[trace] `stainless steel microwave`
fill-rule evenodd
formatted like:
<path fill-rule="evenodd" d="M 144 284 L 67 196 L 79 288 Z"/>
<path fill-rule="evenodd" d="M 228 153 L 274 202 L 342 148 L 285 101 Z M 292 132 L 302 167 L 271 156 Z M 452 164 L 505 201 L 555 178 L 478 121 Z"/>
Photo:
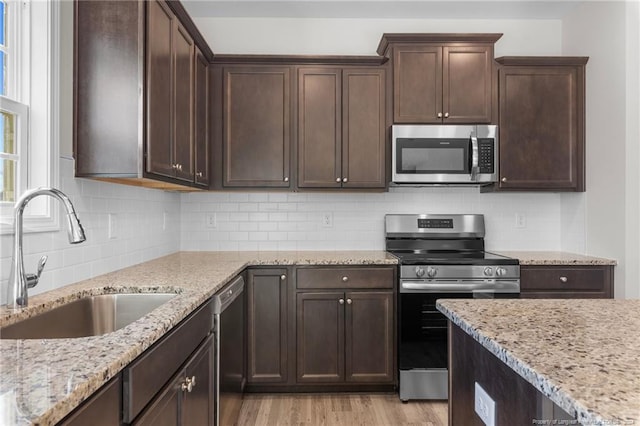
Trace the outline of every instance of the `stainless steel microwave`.
<path fill-rule="evenodd" d="M 496 182 L 498 175 L 498 139 L 497 126 L 493 125 L 392 125 L 392 184 L 464 184 L 481 185 Z"/>

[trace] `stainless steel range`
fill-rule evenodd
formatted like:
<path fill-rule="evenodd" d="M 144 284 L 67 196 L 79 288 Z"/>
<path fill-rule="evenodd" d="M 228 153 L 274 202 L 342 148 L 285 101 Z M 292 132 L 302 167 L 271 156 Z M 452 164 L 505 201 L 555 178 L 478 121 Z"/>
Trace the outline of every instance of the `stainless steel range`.
<path fill-rule="evenodd" d="M 518 260 L 484 251 L 485 228 L 483 215 L 442 215 L 421 214 L 417 215 L 385 215 L 385 234 L 386 250 L 399 258 L 399 342 L 398 353 L 400 400 L 405 401 L 413 399 L 448 399 L 448 375 L 447 320 L 435 307 L 436 300 L 443 298 L 518 298 L 520 291 L 520 269 Z"/>

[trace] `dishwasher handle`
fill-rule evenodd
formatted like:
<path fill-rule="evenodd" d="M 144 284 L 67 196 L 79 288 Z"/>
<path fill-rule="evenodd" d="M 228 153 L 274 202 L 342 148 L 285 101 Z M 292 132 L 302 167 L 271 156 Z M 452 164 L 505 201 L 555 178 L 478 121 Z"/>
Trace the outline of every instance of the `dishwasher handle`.
<path fill-rule="evenodd" d="M 239 276 L 229 284 L 213 296 L 213 311 L 214 315 L 218 315 L 224 311 L 231 303 L 243 293 L 244 289 L 244 280 L 242 276 Z"/>

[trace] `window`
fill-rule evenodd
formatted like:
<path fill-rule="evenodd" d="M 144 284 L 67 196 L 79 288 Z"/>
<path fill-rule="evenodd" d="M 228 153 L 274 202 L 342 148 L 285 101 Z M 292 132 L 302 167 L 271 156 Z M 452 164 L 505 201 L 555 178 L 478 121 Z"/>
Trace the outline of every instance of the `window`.
<path fill-rule="evenodd" d="M 58 94 L 60 43 L 59 26 L 61 2 L 57 0 L 0 0 L 0 233 L 12 233 L 13 216 L 12 212 L 14 203 L 26 189 L 41 186 L 57 186 L 59 110 L 60 106 Z M 47 197 L 39 197 L 28 206 L 24 216 L 25 232 L 52 230 L 58 229 L 58 211 Z"/>

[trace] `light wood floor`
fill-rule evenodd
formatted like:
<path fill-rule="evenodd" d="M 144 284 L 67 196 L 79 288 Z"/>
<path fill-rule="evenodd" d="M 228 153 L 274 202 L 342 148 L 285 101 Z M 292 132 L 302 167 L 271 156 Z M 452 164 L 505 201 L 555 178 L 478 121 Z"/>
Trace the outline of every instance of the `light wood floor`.
<path fill-rule="evenodd" d="M 403 425 L 446 426 L 448 413 L 447 402 L 433 402 L 413 401 L 403 404 L 396 394 L 245 394 L 237 426 L 270 425 L 314 425 L 349 426 L 360 425 L 364 426 Z"/>

